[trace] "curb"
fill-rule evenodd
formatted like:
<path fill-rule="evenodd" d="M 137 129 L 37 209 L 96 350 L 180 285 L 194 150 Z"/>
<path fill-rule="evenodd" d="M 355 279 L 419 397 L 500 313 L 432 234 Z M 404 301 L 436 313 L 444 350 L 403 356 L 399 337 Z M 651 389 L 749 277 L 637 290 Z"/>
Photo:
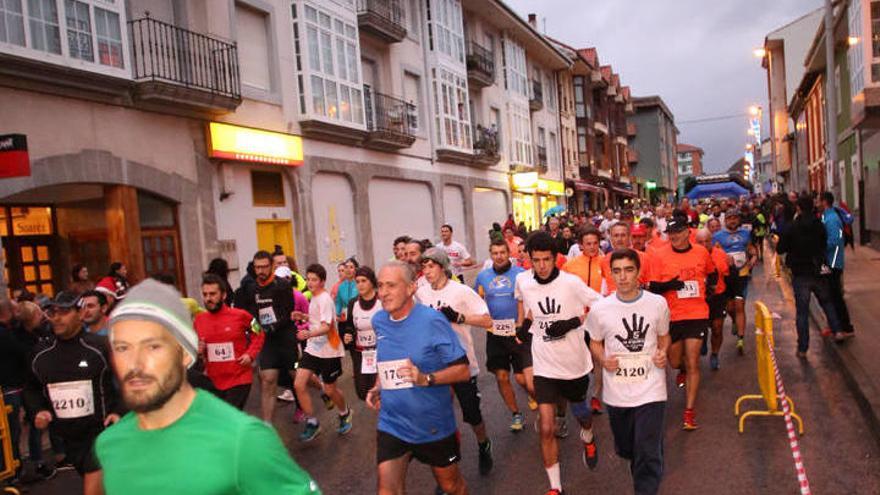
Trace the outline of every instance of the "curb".
<path fill-rule="evenodd" d="M 871 375 L 854 358 L 847 348 L 853 341 L 843 344 L 838 344 L 832 339 L 819 336 L 825 350 L 831 357 L 836 366 L 841 372 L 848 387 L 853 395 L 858 406 L 875 441 L 880 445 L 880 393 L 874 384 L 865 378 Z M 824 316 L 820 307 L 815 298 L 811 298 L 809 310 L 809 316 L 811 324 L 818 332 L 824 327 Z M 810 340 L 815 340 L 812 334 Z"/>

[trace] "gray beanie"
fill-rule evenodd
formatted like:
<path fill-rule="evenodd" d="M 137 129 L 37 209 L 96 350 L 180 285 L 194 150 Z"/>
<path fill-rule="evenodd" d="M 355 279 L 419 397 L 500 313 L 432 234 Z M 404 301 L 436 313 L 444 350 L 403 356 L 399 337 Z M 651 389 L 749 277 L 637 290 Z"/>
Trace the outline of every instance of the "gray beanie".
<path fill-rule="evenodd" d="M 116 322 L 125 320 L 146 321 L 151 321 L 161 325 L 170 332 L 192 359 L 190 366 L 197 360 L 198 338 L 193 328 L 190 313 L 181 300 L 181 294 L 173 287 L 150 278 L 130 288 L 126 296 L 112 312 L 110 316 L 110 324 L 111 328 Z"/>

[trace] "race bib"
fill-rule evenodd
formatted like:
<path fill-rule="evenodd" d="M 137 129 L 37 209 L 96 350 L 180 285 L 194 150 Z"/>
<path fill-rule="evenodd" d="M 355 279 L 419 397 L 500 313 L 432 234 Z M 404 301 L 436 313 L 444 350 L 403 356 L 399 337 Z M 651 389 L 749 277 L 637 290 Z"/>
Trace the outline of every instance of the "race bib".
<path fill-rule="evenodd" d="M 746 253 L 742 251 L 735 252 L 729 253 L 733 259 L 735 267 L 738 269 L 742 268 L 745 264 L 747 259 L 746 257 Z"/>
<path fill-rule="evenodd" d="M 685 287 L 675 292 L 679 299 L 695 298 L 700 296 L 699 291 L 699 285 L 697 281 L 693 280 L 683 281 Z"/>
<path fill-rule="evenodd" d="M 409 377 L 401 377 L 398 373 L 399 368 L 411 365 L 410 359 L 400 359 L 398 360 L 385 361 L 377 363 L 377 369 L 380 381 L 381 389 L 390 390 L 411 388 L 414 386 Z"/>
<path fill-rule="evenodd" d="M 75 381 L 56 383 L 52 383 L 47 385 L 49 395 L 56 417 L 63 419 L 71 419 L 89 416 L 94 414 L 94 399 L 92 383 L 88 380 Z"/>
<path fill-rule="evenodd" d="M 647 380 L 650 367 L 653 365 L 650 354 L 643 352 L 641 353 L 635 353 L 621 354 L 617 355 L 619 365 L 617 369 L 614 373 L 613 379 L 616 383 L 627 384 L 643 382 Z"/>
<path fill-rule="evenodd" d="M 375 347 L 376 343 L 376 333 L 372 330 L 367 331 L 358 331 L 356 335 L 356 345 L 361 348 L 371 347 Z"/>
<path fill-rule="evenodd" d="M 277 319 L 273 307 L 269 306 L 258 309 L 258 313 L 259 321 L 261 325 L 271 325 L 277 322 Z"/>
<path fill-rule="evenodd" d="M 207 360 L 210 362 L 227 362 L 235 360 L 233 344 L 232 342 L 224 342 L 222 343 L 210 343 L 206 344 L 206 348 Z"/>
<path fill-rule="evenodd" d="M 511 337 L 516 335 L 515 321 L 512 319 L 507 319 L 503 320 L 492 320 L 492 333 L 497 336 L 504 337 Z"/>
<path fill-rule="evenodd" d="M 362 374 L 377 374 L 377 350 L 364 350 L 361 355 L 362 356 L 361 371 Z"/>

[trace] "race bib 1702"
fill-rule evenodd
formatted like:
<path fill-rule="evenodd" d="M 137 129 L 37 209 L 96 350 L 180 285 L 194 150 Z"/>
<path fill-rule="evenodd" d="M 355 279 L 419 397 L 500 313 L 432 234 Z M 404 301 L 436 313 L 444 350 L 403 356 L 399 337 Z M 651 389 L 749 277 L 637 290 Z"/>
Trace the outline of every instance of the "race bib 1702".
<path fill-rule="evenodd" d="M 650 354 L 644 352 L 640 353 L 617 354 L 617 357 L 619 365 L 613 376 L 615 382 L 624 384 L 633 383 L 639 383 L 647 380 L 650 369 L 653 365 Z"/>
<path fill-rule="evenodd" d="M 207 343 L 206 348 L 207 360 L 210 362 L 227 362 L 235 360 L 233 342 L 224 342 L 222 343 Z"/>
<path fill-rule="evenodd" d="M 515 321 L 512 319 L 506 319 L 502 320 L 492 320 L 492 333 L 497 336 L 504 337 L 511 337 L 516 335 Z"/>
<path fill-rule="evenodd" d="M 56 417 L 63 419 L 71 419 L 89 416 L 94 414 L 94 394 L 92 384 L 90 380 L 81 380 L 68 382 L 52 383 L 47 385 L 49 395 Z"/>
<path fill-rule="evenodd" d="M 390 390 L 412 388 L 414 385 L 409 377 L 401 377 L 399 374 L 399 368 L 412 365 L 409 359 L 400 359 L 396 360 L 378 362 L 377 367 L 381 388 L 385 390 Z"/>
<path fill-rule="evenodd" d="M 372 329 L 367 331 L 357 331 L 356 336 L 356 343 L 357 347 L 364 348 L 371 347 L 375 347 L 376 343 L 376 333 Z"/>

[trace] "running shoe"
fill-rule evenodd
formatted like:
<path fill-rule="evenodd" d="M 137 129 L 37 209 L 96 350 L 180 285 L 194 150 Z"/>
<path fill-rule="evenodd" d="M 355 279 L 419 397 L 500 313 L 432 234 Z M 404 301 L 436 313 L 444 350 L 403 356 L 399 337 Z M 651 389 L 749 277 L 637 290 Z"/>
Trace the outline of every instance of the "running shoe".
<path fill-rule="evenodd" d="M 492 456 L 492 446 L 491 441 L 487 439 L 485 443 L 479 445 L 479 471 L 481 475 L 487 475 L 492 469 L 494 464 Z"/>
<path fill-rule="evenodd" d="M 830 328 L 825 328 L 820 331 L 820 335 L 823 337 L 830 337 L 834 335 L 834 334 Z"/>
<path fill-rule="evenodd" d="M 317 423 L 307 423 L 303 431 L 299 436 L 299 440 L 305 443 L 310 442 L 316 438 L 321 432 L 321 426 Z"/>
<path fill-rule="evenodd" d="M 558 438 L 565 438 L 569 435 L 568 430 L 566 418 L 565 416 L 559 417 L 558 415 L 555 419 L 555 436 Z"/>
<path fill-rule="evenodd" d="M 522 432 L 524 425 L 524 417 L 522 413 L 513 413 L 511 422 L 510 426 L 510 430 L 515 433 Z"/>
<path fill-rule="evenodd" d="M 736 345 L 737 351 L 740 356 L 744 355 L 744 338 L 740 336 L 737 340 Z"/>
<path fill-rule="evenodd" d="M 717 371 L 720 367 L 718 355 L 717 354 L 714 354 L 710 355 L 710 367 L 713 371 Z"/>
<path fill-rule="evenodd" d="M 35 474 L 39 480 L 44 481 L 53 479 L 57 475 L 57 470 L 56 468 L 43 463 L 39 463 L 35 469 Z"/>
<path fill-rule="evenodd" d="M 349 408 L 348 412 L 344 415 L 339 415 L 339 426 L 337 430 L 337 434 L 344 435 L 350 432 L 352 428 L 352 410 Z"/>
<path fill-rule="evenodd" d="M 66 457 L 65 457 L 55 463 L 55 469 L 59 472 L 70 471 L 75 469 L 74 465 L 68 461 Z"/>
<path fill-rule="evenodd" d="M 584 443 L 584 450 L 582 455 L 582 459 L 585 466 L 592 470 L 596 468 L 598 461 L 598 451 L 596 443 L 594 438 L 592 442 L 588 443 Z"/>
<path fill-rule="evenodd" d="M 293 402 L 295 401 L 295 397 L 293 393 L 290 389 L 284 389 L 282 393 L 277 396 L 277 399 L 282 401 L 289 402 Z"/>
<path fill-rule="evenodd" d="M 601 401 L 596 397 L 592 397 L 590 403 L 591 409 L 593 414 L 600 415 L 603 413 Z"/>
<path fill-rule="evenodd" d="M 544 494 L 546 495 L 564 495 L 563 491 L 559 489 L 551 489 Z"/>
<path fill-rule="evenodd" d="M 695 419 L 696 415 L 694 409 L 685 409 L 683 414 L 683 418 L 682 429 L 686 431 L 692 431 L 698 429 L 699 425 L 697 424 Z"/>
<path fill-rule="evenodd" d="M 298 424 L 306 421 L 307 417 L 303 410 L 299 408 L 297 408 L 294 413 L 293 416 L 293 423 Z"/>
<path fill-rule="evenodd" d="M 528 397 L 528 408 L 532 411 L 533 411 L 537 410 L 538 406 L 537 402 L 531 397 Z"/>
<path fill-rule="evenodd" d="M 680 370 L 676 377 L 676 384 L 679 388 L 683 388 L 685 386 L 686 382 L 686 372 Z"/>
<path fill-rule="evenodd" d="M 331 398 L 327 395 L 323 393 L 322 392 L 321 397 L 321 398 L 327 410 L 333 410 L 335 406 Z"/>

